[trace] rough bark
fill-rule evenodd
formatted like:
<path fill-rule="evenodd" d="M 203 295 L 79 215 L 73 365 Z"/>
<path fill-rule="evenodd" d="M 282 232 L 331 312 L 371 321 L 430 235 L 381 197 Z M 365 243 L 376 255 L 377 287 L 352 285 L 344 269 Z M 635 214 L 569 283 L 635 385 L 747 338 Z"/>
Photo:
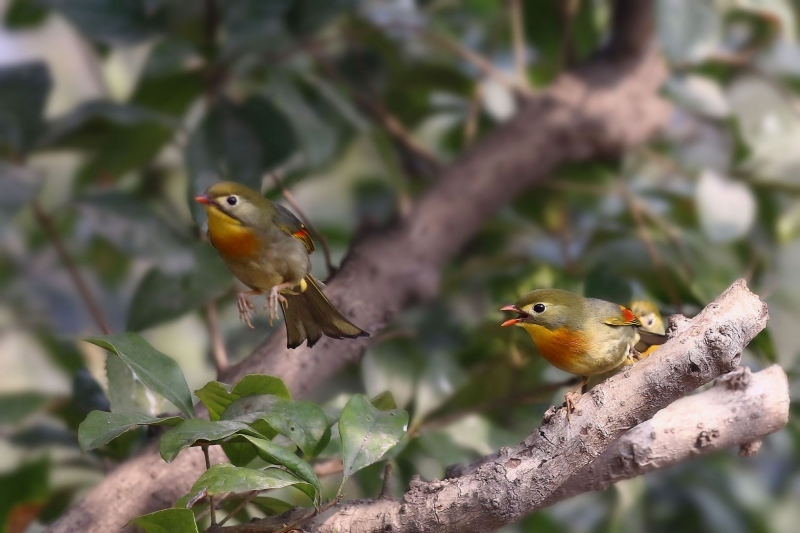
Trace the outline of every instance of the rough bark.
<path fill-rule="evenodd" d="M 710 390 L 682 398 L 625 434 L 611 445 L 603 454 L 571 477 L 542 503 L 541 508 L 585 492 L 605 489 L 618 481 L 635 477 L 726 448 L 740 446 L 740 455 L 751 456 L 752 444 L 785 426 L 788 421 L 790 400 L 788 378 L 780 366 L 774 365 L 753 375 L 748 367 L 742 367 L 721 377 Z"/>
<path fill-rule="evenodd" d="M 339 532 L 362 533 L 383 531 L 422 532 L 449 532 L 492 531 L 556 500 L 555 491 L 577 472 L 599 456 L 626 431 L 651 418 L 657 412 L 694 389 L 736 368 L 744 348 L 766 325 L 768 318 L 766 305 L 739 280 L 691 321 L 681 316 L 672 321 L 669 341 L 652 356 L 597 386 L 580 398 L 569 422 L 563 409 L 548 411 L 544 424 L 514 449 L 503 448 L 492 460 L 480 462 L 468 468 L 458 477 L 426 483 L 415 482 L 400 502 L 372 501 L 347 503 L 330 515 L 321 517 L 305 529 L 327 533 Z M 694 425 L 696 435 L 706 432 L 703 442 L 719 438 L 720 428 L 699 429 Z M 743 432 L 751 420 L 734 421 Z"/>
<path fill-rule="evenodd" d="M 542 508 L 585 492 L 605 489 L 614 483 L 653 471 L 668 468 L 676 464 L 729 447 L 739 446 L 741 456 L 751 456 L 763 437 L 780 429 L 788 422 L 790 398 L 787 375 L 779 366 L 775 365 L 752 375 L 749 368 L 741 367 L 719 378 L 710 390 L 680 399 L 617 439 L 608 449 L 591 463 L 573 475 L 541 504 Z M 298 510 L 287 515 L 228 528 L 227 533 L 263 533 L 274 530 L 282 524 L 294 523 L 308 514 L 308 510 Z M 360 509 L 369 511 L 373 518 L 396 507 L 397 502 L 380 499 L 370 502 L 359 502 Z"/>
<path fill-rule="evenodd" d="M 617 0 L 612 40 L 609 48 L 584 67 L 561 76 L 552 86 L 526 104 L 516 117 L 493 131 L 442 172 L 433 186 L 419 199 L 408 216 L 385 230 L 372 232 L 356 244 L 325 291 L 336 306 L 355 323 L 375 334 L 411 303 L 432 297 L 436 292 L 440 268 L 459 251 L 489 218 L 523 190 L 545 179 L 562 164 L 615 156 L 650 140 L 667 122 L 671 108 L 658 94 L 667 71 L 653 41 L 653 0 Z M 151 447 L 106 478 L 79 504 L 67 511 L 48 531 L 55 533 L 116 531 L 138 514 L 154 511 L 185 493 L 202 470 L 191 462 L 179 459 L 170 469 L 169 484 L 158 470 L 164 468 Z M 277 331 L 243 362 L 230 368 L 219 378 L 229 383 L 248 373 L 267 373 L 283 378 L 296 397 L 304 397 L 346 364 L 357 361 L 376 336 L 356 341 L 322 340 L 312 349 L 286 350 L 284 331 Z"/>

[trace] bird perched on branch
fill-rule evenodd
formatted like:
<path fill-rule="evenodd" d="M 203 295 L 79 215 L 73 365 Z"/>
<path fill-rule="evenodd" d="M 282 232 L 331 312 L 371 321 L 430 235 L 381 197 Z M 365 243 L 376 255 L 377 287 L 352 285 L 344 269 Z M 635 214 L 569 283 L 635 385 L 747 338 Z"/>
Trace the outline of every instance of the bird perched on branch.
<path fill-rule="evenodd" d="M 661 335 L 665 335 L 666 329 L 664 321 L 658 308 L 653 302 L 646 300 L 634 300 L 629 303 L 630 310 L 638 317 L 642 324 L 641 330 Z M 659 345 L 651 345 L 642 340 L 634 348 L 641 353 L 640 359 L 645 358 L 657 349 Z"/>
<path fill-rule="evenodd" d="M 580 383 L 565 395 L 569 415 L 574 408 L 577 392 L 588 380 L 589 376 L 605 373 L 618 367 L 628 360 L 637 359 L 641 354 L 634 348 L 641 339 L 649 345 L 662 344 L 667 340 L 666 336 L 642 330 L 642 322 L 631 310 L 623 306 L 602 300 L 583 297 L 567 291 L 556 289 L 538 289 L 527 294 L 512 305 L 505 306 L 500 310 L 517 312 L 519 316 L 503 322 L 502 326 L 516 325 L 528 332 L 543 357 L 556 368 L 580 377 Z"/>
<path fill-rule="evenodd" d="M 370 335 L 346 319 L 329 301 L 322 292 L 322 284 L 311 275 L 309 254 L 314 251 L 314 243 L 311 235 L 304 225 L 287 209 L 270 201 L 257 192 L 237 182 L 219 182 L 194 199 L 204 205 L 208 220 L 208 238 L 234 276 L 252 290 L 238 294 L 239 317 L 251 327 L 250 311 L 255 309 L 248 296 L 268 293 L 263 311 L 269 310 L 271 324 L 280 304 L 284 314 L 288 348 L 294 348 L 306 341 L 309 347 L 313 346 L 323 334 L 333 338 L 355 338 Z"/>

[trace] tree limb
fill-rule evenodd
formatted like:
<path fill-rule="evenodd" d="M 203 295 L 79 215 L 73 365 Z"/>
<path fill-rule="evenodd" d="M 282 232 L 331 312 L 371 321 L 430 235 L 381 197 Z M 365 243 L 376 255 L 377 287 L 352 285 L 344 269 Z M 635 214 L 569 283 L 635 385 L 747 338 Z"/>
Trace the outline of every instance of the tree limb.
<path fill-rule="evenodd" d="M 493 531 L 558 500 L 557 489 L 610 447 L 623 433 L 649 419 L 657 412 L 687 393 L 737 367 L 744 347 L 767 325 L 767 306 L 739 280 L 691 321 L 681 316 L 671 327 L 671 339 L 652 356 L 605 381 L 580 398 L 571 422 L 567 420 L 563 409 L 549 411 L 543 424 L 514 449 L 504 448 L 489 461 L 482 461 L 465 469 L 459 477 L 425 483 L 414 481 L 402 501 L 359 501 L 347 503 L 331 514 L 317 519 L 306 528 L 321 533 L 344 531 L 351 533 L 371 533 L 380 531 L 425 532 L 448 532 Z M 607 455 L 594 468 L 599 478 L 585 487 L 578 481 L 567 484 L 563 492 L 591 490 L 613 480 L 618 471 L 620 478 L 644 473 L 645 465 L 621 467 L 613 462 L 619 454 L 627 452 L 624 442 L 611 450 L 611 466 Z M 680 427 L 681 433 L 690 432 L 701 448 L 721 436 L 722 424 L 712 414 L 707 429 Z M 750 436 L 750 419 L 737 419 L 724 406 L 718 406 L 724 413 L 726 423 L 736 427 L 733 432 Z M 773 431 L 784 424 L 788 415 L 788 400 L 784 400 L 784 412 L 768 427 Z M 746 373 L 740 372 L 736 378 L 729 378 L 728 383 L 742 384 Z M 783 398 L 788 398 L 787 382 L 777 388 L 770 376 L 768 387 L 787 390 Z M 660 428 L 665 420 L 653 422 Z M 666 424 L 678 423 L 668 418 Z M 652 441 L 652 431 L 646 435 Z"/>
<path fill-rule="evenodd" d="M 746 367 L 742 367 L 718 379 L 710 390 L 680 399 L 622 436 L 594 461 L 579 471 L 547 498 L 541 508 L 585 492 L 605 489 L 614 483 L 653 471 L 670 467 L 693 458 L 734 446 L 750 448 L 750 444 L 782 428 L 788 421 L 790 400 L 787 375 L 777 364 L 754 374 Z"/>
<path fill-rule="evenodd" d="M 718 379 L 710 390 L 682 398 L 660 411 L 650 420 L 646 421 L 624 434 L 592 462 L 574 474 L 541 504 L 540 509 L 588 491 L 604 490 L 614 483 L 653 471 L 668 468 L 685 461 L 733 446 L 740 446 L 740 455 L 748 454 L 763 437 L 782 428 L 788 420 L 790 402 L 787 376 L 779 366 L 774 365 L 753 375 L 748 367 L 740 367 Z M 266 533 L 275 525 L 288 521 L 299 512 L 277 518 L 257 521 L 227 529 L 229 533 Z M 456 477 L 467 471 L 462 467 L 448 470 L 451 476 Z"/>
<path fill-rule="evenodd" d="M 389 228 L 364 237 L 354 247 L 328 286 L 325 295 L 353 322 L 374 333 L 412 303 L 432 297 L 436 292 L 440 268 L 472 238 L 484 223 L 519 193 L 542 181 L 562 164 L 616 156 L 651 139 L 668 121 L 670 107 L 657 93 L 666 76 L 665 66 L 656 49 L 652 33 L 644 34 L 640 28 L 652 28 L 653 0 L 619 0 L 615 7 L 629 11 L 616 22 L 610 49 L 579 70 L 563 75 L 548 89 L 526 104 L 517 116 L 475 143 L 460 159 L 443 170 L 434 185 L 421 197 L 408 216 Z M 202 471 L 200 466 L 180 458 L 169 466 L 170 478 L 163 478 L 160 470 L 167 469 L 151 446 L 140 456 L 127 462 L 99 484 L 82 503 L 74 506 L 49 528 L 50 533 L 117 531 L 135 516 L 165 507 L 186 491 Z M 347 341 L 323 339 L 312 349 L 287 350 L 284 331 L 272 335 L 249 357 L 220 376 L 221 381 L 234 382 L 247 373 L 264 373 L 282 377 L 296 397 L 304 397 L 346 364 L 357 361 L 370 344 L 370 339 Z"/>

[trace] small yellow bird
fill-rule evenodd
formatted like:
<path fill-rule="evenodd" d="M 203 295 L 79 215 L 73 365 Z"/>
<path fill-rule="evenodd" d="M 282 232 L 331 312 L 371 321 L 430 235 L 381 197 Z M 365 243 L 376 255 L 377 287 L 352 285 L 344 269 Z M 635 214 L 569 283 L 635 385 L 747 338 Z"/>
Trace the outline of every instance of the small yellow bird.
<path fill-rule="evenodd" d="M 647 300 L 634 300 L 629 303 L 630 310 L 640 319 L 642 324 L 641 329 L 642 330 L 661 335 L 665 335 L 666 331 L 665 323 L 657 306 L 653 303 Z M 640 359 L 643 359 L 658 349 L 659 345 L 651 345 L 641 340 L 635 347 L 640 353 Z"/>
<path fill-rule="evenodd" d="M 309 254 L 315 249 L 311 235 L 302 223 L 287 209 L 270 201 L 257 192 L 237 182 L 219 182 L 194 199 L 204 205 L 208 220 L 208 238 L 234 276 L 252 290 L 238 294 L 239 317 L 251 327 L 250 310 L 255 309 L 248 296 L 269 293 L 263 310 L 270 309 L 270 323 L 277 314 L 278 303 L 283 310 L 287 333 L 287 347 L 295 348 L 307 340 L 308 347 L 313 346 L 323 334 L 333 338 L 355 338 L 370 335 L 346 319 L 327 299 L 321 289 L 321 283 L 311 275 Z"/>
<path fill-rule="evenodd" d="M 650 344 L 663 344 L 666 340 L 665 336 L 644 331 L 638 317 L 629 309 L 620 305 L 597 299 L 583 297 L 567 291 L 556 289 L 538 289 L 527 294 L 512 305 L 505 306 L 500 310 L 517 312 L 519 316 L 504 322 L 502 326 L 516 325 L 528 332 L 541 354 L 549 363 L 563 371 L 579 376 L 582 381 L 565 395 L 569 412 L 574 410 L 574 393 L 587 382 L 589 376 L 605 373 L 618 367 L 628 360 L 640 356 L 635 347 L 641 339 Z"/>

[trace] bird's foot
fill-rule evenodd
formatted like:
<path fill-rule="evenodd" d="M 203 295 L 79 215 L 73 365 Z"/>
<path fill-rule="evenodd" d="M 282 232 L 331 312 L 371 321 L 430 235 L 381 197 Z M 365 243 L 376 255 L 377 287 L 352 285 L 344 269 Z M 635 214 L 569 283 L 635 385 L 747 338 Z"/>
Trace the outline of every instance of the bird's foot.
<path fill-rule="evenodd" d="M 567 419 L 569 423 L 571 420 L 571 414 L 575 411 L 576 407 L 576 402 L 582 397 L 582 393 L 575 391 L 570 391 L 564 395 L 566 405 L 567 413 Z"/>
<path fill-rule="evenodd" d="M 632 346 L 631 346 L 625 362 L 626 366 L 632 364 L 637 361 L 643 360 L 642 354 Z"/>
<path fill-rule="evenodd" d="M 273 286 L 266 300 L 264 308 L 264 312 L 269 308 L 269 322 L 271 327 L 273 324 L 273 320 L 277 318 L 280 304 L 287 305 L 288 303 L 286 298 L 280 294 L 280 291 L 292 287 L 292 283 L 283 283 L 278 285 Z"/>
<path fill-rule="evenodd" d="M 250 292 L 242 292 L 237 295 L 238 301 L 238 306 L 239 316 L 240 320 L 246 323 L 250 328 L 254 328 L 251 322 L 251 310 L 255 311 L 255 306 L 249 300 L 247 296 L 254 293 Z"/>

